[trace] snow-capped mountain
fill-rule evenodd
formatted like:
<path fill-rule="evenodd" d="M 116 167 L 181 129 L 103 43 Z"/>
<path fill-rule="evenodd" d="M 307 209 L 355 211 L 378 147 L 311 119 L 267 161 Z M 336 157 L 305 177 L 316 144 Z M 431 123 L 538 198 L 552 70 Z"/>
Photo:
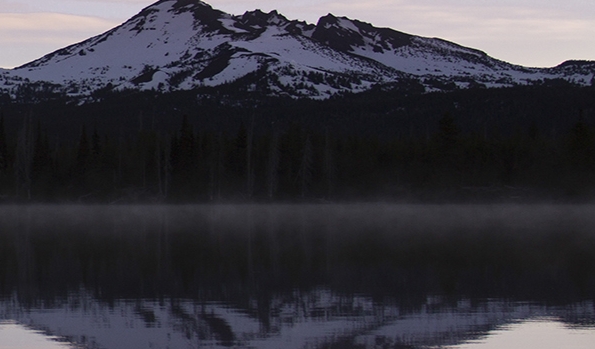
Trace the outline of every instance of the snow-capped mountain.
<path fill-rule="evenodd" d="M 275 11 L 264 13 L 258 10 L 235 16 L 217 10 L 199 0 L 160 0 L 121 25 L 105 33 L 62 49 L 13 70 L 0 70 L 0 90 L 13 94 L 24 85 L 34 90 L 55 91 L 73 96 L 87 96 L 98 90 L 153 89 L 165 92 L 234 83 L 238 91 L 259 91 L 271 95 L 287 95 L 295 97 L 325 98 L 337 93 L 366 91 L 375 85 L 408 81 L 417 81 L 428 90 L 471 86 L 499 87 L 520 84 L 534 84 L 549 79 L 561 79 L 581 85 L 594 85 L 595 62 L 567 62 L 555 68 L 541 69 L 517 66 L 490 57 L 483 52 L 439 39 L 416 36 L 342 17 L 338 18 L 330 14 L 321 18 L 316 25 L 290 20 Z"/>

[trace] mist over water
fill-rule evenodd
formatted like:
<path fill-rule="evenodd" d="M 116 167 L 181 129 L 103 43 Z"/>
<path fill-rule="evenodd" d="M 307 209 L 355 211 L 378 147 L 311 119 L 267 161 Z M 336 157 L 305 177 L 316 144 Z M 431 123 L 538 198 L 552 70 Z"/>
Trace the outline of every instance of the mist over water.
<path fill-rule="evenodd" d="M 2 206 L 0 219 L 0 318 L 30 327 L 88 348 L 193 348 L 199 346 L 215 347 L 288 348 L 416 348 L 469 345 L 510 324 L 546 318 L 566 329 L 579 327 L 589 332 L 595 322 L 595 205 L 402 205 L 387 204 L 289 205 L 88 206 Z"/>

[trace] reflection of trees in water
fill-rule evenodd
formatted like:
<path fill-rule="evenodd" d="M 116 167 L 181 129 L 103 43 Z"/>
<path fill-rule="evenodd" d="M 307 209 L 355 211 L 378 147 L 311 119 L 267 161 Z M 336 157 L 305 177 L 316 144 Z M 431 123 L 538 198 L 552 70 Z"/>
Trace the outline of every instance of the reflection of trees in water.
<path fill-rule="evenodd" d="M 0 216 L 1 233 L 0 286 L 5 294 L 17 289 L 21 294 L 42 295 L 64 294 L 83 286 L 102 298 L 136 297 L 169 295 L 195 298 L 242 299 L 256 294 L 265 296 L 294 289 L 307 290 L 322 284 L 336 291 L 398 295 L 409 302 L 424 300 L 427 294 L 443 294 L 455 296 L 511 296 L 520 299 L 549 299 L 560 301 L 583 298 L 593 294 L 595 272 L 595 237 L 590 233 L 595 221 L 591 206 L 430 206 L 369 204 L 364 205 L 287 205 L 151 206 L 61 206 L 5 207 Z M 261 307 L 267 308 L 266 302 L 259 299 Z"/>

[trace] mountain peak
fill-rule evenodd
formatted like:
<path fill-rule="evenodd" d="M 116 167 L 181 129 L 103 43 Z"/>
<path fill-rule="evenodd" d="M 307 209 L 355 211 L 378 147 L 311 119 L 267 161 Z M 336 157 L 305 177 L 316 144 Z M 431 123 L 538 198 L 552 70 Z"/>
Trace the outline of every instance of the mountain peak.
<path fill-rule="evenodd" d="M 338 18 L 329 13 L 325 16 L 320 18 L 313 33 L 312 38 L 336 50 L 344 52 L 352 51 L 354 46 L 359 46 L 364 45 L 364 40 L 357 27 L 352 24 L 354 23 L 345 17 Z"/>
<path fill-rule="evenodd" d="M 358 48 L 368 46 L 372 51 L 381 53 L 387 50 L 394 49 L 411 44 L 412 37 L 414 36 L 386 28 L 377 28 L 368 23 L 350 19 L 346 17 L 336 17 L 330 13 L 319 19 L 313 38 L 343 52 L 353 52 Z"/>
<path fill-rule="evenodd" d="M 595 63 L 568 62 L 555 68 L 541 69 L 519 67 L 493 58 L 482 52 L 440 39 L 419 37 L 387 28 L 378 28 L 369 23 L 329 14 L 320 18 L 316 25 L 288 19 L 274 10 L 267 13 L 260 10 L 249 11 L 237 17 L 224 13 L 199 0 L 160 0 L 119 26 L 105 33 L 59 50 L 18 68 L 1 73 L 0 90 L 15 96 L 23 84 L 33 84 L 71 96 L 90 96 L 99 89 L 123 90 L 127 89 L 169 91 L 193 89 L 204 86 L 218 86 L 232 83 L 237 91 L 257 91 L 272 95 L 315 98 L 326 98 L 338 93 L 366 91 L 376 85 L 395 84 L 423 86 L 428 91 L 478 86 L 495 87 L 537 83 L 549 79 L 563 79 L 579 85 L 594 84 Z"/>
<path fill-rule="evenodd" d="M 154 5 L 158 5 L 164 3 L 169 3 L 173 2 L 172 7 L 173 8 L 177 10 L 183 8 L 190 9 L 209 8 L 213 8 L 208 4 L 202 1 L 198 0 L 161 0 L 154 4 Z"/>
<path fill-rule="evenodd" d="M 257 10 L 245 12 L 242 16 L 237 17 L 239 22 L 243 25 L 246 25 L 254 27 L 259 27 L 263 28 L 271 25 L 280 26 L 290 23 L 288 19 L 274 10 L 268 13 L 265 13 L 257 8 Z"/>
<path fill-rule="evenodd" d="M 195 21 L 194 27 L 202 27 L 211 32 L 220 31 L 226 32 L 219 20 L 222 17 L 226 15 L 224 12 L 214 9 L 206 3 L 198 0 L 162 0 L 163 3 L 170 2 L 175 2 L 171 5 L 171 9 L 170 11 L 177 15 L 184 13 L 191 13 Z M 161 3 L 160 1 L 156 5 Z"/>

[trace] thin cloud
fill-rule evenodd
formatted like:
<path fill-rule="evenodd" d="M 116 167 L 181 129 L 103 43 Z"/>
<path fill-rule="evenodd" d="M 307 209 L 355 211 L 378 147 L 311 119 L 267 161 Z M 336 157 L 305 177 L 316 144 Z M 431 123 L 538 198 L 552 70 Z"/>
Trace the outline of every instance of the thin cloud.
<path fill-rule="evenodd" d="M 53 13 L 0 13 L 0 42 L 13 39 L 5 34 L 12 34 L 18 39 L 23 39 L 23 37 L 35 37 L 41 35 L 63 35 L 68 33 L 72 36 L 78 36 L 87 35 L 91 33 L 97 34 L 104 30 L 108 29 L 117 24 L 110 21 L 99 18 Z"/>
<path fill-rule="evenodd" d="M 84 2 L 105 3 L 122 3 L 141 4 L 145 4 L 149 5 L 156 2 L 157 1 L 137 0 L 75 0 L 71 0 L 71 1 L 84 3 Z"/>
<path fill-rule="evenodd" d="M 21 3 L 10 1 L 0 0 L 0 12 L 4 13 L 19 12 L 28 12 L 33 10 L 33 6 L 32 8 L 30 4 L 25 3 Z"/>
<path fill-rule="evenodd" d="M 2 67 L 14 67 L 40 57 L 55 50 L 99 34 L 119 24 L 99 18 L 52 13 L 0 13 L 0 52 L 0 61 Z"/>

